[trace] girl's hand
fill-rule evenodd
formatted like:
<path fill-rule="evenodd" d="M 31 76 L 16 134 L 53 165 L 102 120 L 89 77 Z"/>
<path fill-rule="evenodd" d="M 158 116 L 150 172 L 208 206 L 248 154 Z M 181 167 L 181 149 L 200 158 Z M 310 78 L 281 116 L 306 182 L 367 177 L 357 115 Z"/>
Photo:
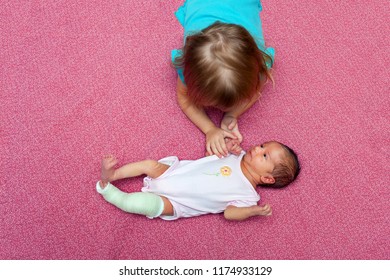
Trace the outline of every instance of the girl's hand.
<path fill-rule="evenodd" d="M 242 142 L 243 138 L 238 128 L 238 123 L 237 118 L 234 117 L 229 115 L 225 114 L 221 122 L 221 129 L 228 131 L 234 134 L 239 142 L 240 143 Z"/>
<path fill-rule="evenodd" d="M 237 137 L 232 133 L 228 131 L 224 130 L 220 128 L 215 127 L 211 129 L 206 133 L 206 148 L 207 152 L 206 155 L 211 155 L 215 154 L 216 155 L 220 158 L 223 156 L 227 156 L 229 152 L 225 142 L 225 138 L 237 139 Z"/>

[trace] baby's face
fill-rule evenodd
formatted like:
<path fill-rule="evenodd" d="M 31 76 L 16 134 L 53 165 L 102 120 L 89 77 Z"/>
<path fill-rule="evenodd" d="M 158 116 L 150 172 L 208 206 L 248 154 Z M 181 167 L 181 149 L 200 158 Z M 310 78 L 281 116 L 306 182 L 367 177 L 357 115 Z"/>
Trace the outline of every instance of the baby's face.
<path fill-rule="evenodd" d="M 272 171 L 274 170 L 275 166 L 281 162 L 284 155 L 284 150 L 282 146 L 276 142 L 267 142 L 260 145 L 250 148 L 245 155 L 243 159 L 252 169 L 254 171 L 260 176 L 264 176 L 271 175 Z"/>

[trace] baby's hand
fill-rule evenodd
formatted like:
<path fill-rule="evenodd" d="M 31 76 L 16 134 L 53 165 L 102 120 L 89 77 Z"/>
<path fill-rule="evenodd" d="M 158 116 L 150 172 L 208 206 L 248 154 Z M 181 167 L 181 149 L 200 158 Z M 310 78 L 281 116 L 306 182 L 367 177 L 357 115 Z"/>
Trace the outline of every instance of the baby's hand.
<path fill-rule="evenodd" d="M 265 206 L 253 206 L 257 209 L 256 210 L 257 215 L 262 216 L 268 216 L 272 215 L 272 210 L 270 205 L 268 204 L 263 205 Z"/>
<path fill-rule="evenodd" d="M 226 146 L 228 150 L 231 154 L 238 155 L 241 153 L 242 149 L 240 146 L 240 141 L 239 143 L 238 139 L 233 139 L 225 138 Z"/>

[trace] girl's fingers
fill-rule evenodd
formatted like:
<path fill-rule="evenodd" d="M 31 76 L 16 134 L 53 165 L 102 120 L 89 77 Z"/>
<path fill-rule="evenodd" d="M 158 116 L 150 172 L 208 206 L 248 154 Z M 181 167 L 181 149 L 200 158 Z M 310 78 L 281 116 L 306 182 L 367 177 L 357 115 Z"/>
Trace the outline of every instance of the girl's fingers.
<path fill-rule="evenodd" d="M 234 134 L 225 130 L 224 130 L 223 134 L 224 132 L 224 137 L 228 137 L 232 139 L 237 139 L 237 136 Z"/>
<path fill-rule="evenodd" d="M 211 148 L 212 154 L 213 154 L 217 155 L 219 158 L 223 156 L 221 154 L 219 150 L 220 149 L 216 146 L 217 145 L 213 143 L 211 144 Z"/>

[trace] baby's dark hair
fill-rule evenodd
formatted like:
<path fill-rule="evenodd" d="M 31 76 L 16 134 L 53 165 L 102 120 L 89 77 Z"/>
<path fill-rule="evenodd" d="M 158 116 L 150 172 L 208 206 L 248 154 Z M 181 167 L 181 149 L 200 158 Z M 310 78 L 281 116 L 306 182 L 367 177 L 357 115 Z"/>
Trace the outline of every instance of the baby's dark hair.
<path fill-rule="evenodd" d="M 271 174 L 274 177 L 275 181 L 273 184 L 261 184 L 260 186 L 264 187 L 275 188 L 283 188 L 295 180 L 299 174 L 301 169 L 297 154 L 289 147 L 279 142 L 276 142 L 281 145 L 285 152 L 284 157 L 281 162 L 277 164 Z"/>
<path fill-rule="evenodd" d="M 254 39 L 246 29 L 239 25 L 216 22 L 198 33 L 188 36 L 182 51 L 182 55 L 174 60 L 174 66 L 183 68 L 185 81 L 188 91 L 188 96 L 192 103 L 199 107 L 212 106 L 222 110 L 226 110 L 234 106 L 243 102 L 252 100 L 259 91 L 262 85 L 268 80 L 274 80 L 266 64 L 272 64 L 272 58 L 264 52 L 259 49 Z"/>

